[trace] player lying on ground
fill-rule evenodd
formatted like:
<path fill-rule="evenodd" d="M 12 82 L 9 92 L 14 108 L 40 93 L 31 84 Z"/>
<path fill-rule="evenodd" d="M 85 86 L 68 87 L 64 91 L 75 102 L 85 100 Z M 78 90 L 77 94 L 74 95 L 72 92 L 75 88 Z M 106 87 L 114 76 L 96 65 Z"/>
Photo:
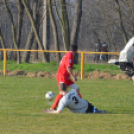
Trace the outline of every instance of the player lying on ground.
<path fill-rule="evenodd" d="M 76 113 L 86 113 L 84 114 L 89 113 L 106 113 L 106 111 L 104 110 L 100 110 L 96 108 L 90 103 L 87 101 L 79 97 L 77 92 L 73 90 L 71 90 L 68 92 L 65 84 L 64 83 L 60 83 L 59 85 L 59 89 L 60 93 L 64 96 L 60 99 L 59 104 L 57 110 L 48 110 L 44 109 L 44 112 L 47 113 L 61 113 L 66 106 L 71 112 Z"/>

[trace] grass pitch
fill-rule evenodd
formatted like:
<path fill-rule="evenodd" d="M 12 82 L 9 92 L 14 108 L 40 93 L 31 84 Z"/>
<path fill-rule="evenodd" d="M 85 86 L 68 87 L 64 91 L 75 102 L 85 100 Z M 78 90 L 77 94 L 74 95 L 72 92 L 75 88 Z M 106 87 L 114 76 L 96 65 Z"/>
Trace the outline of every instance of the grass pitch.
<path fill-rule="evenodd" d="M 56 78 L 40 78 L 18 77 L 0 76 L 0 134 L 114 134 L 112 133 L 121 134 L 132 134 L 134 127 L 134 90 L 134 86 L 132 81 L 124 80 L 102 80 L 98 79 L 94 80 L 87 79 L 79 80 L 75 83 L 80 87 L 81 91 L 82 97 L 90 102 L 98 108 L 107 110 L 107 114 L 74 114 L 69 112 L 68 109 L 64 109 L 62 113 L 58 115 L 56 114 L 47 114 L 43 112 L 43 108 L 50 108 L 52 102 L 46 101 L 45 98 L 45 93 L 48 91 L 52 91 L 56 94 L 58 94 Z"/>

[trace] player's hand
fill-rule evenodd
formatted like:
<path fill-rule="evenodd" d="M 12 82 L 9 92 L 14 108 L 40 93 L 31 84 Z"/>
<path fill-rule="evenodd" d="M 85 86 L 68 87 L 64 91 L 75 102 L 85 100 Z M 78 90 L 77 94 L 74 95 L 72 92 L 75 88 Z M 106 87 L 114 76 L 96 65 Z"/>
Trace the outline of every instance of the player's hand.
<path fill-rule="evenodd" d="M 132 58 L 132 61 L 134 65 L 134 58 Z"/>
<path fill-rule="evenodd" d="M 133 74 L 132 79 L 134 82 L 134 76 Z"/>
<path fill-rule="evenodd" d="M 74 75 L 73 80 L 76 81 L 77 81 L 77 79 Z"/>
<path fill-rule="evenodd" d="M 44 109 L 42 110 L 46 113 L 49 113 L 49 110 Z"/>

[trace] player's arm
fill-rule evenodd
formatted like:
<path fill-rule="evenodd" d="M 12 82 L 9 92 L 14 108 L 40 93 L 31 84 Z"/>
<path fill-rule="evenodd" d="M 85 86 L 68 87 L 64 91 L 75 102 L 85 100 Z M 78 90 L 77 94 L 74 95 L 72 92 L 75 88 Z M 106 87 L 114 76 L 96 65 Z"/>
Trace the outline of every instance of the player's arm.
<path fill-rule="evenodd" d="M 134 65 L 134 58 L 132 58 L 132 61 Z"/>
<path fill-rule="evenodd" d="M 133 38 L 133 42 L 132 46 L 134 46 L 134 35 Z"/>
<path fill-rule="evenodd" d="M 58 110 L 52 110 L 54 111 L 44 109 L 44 112 L 47 113 L 51 113 L 58 114 L 62 112 Z"/>
<path fill-rule="evenodd" d="M 76 80 L 77 82 L 77 79 L 74 75 L 70 66 L 68 66 L 67 69 L 68 72 L 75 82 Z"/>
<path fill-rule="evenodd" d="M 46 113 L 49 113 L 58 114 L 62 112 L 65 106 L 65 104 L 64 103 L 60 101 L 58 106 L 57 110 L 48 110 L 44 109 L 45 114 Z"/>

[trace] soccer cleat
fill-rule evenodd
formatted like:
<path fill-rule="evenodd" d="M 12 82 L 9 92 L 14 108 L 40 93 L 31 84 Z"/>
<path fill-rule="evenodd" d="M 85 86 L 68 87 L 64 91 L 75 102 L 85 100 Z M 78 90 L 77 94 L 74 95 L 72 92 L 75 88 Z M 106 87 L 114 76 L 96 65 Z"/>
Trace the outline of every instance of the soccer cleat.
<path fill-rule="evenodd" d="M 49 110 L 51 111 L 55 111 L 56 109 L 57 108 L 53 109 L 50 108 Z"/>
<path fill-rule="evenodd" d="M 103 110 L 95 109 L 95 112 L 93 113 L 106 113 L 106 110 Z"/>
<path fill-rule="evenodd" d="M 101 113 L 106 113 L 106 110 L 101 110 L 100 109 Z"/>

